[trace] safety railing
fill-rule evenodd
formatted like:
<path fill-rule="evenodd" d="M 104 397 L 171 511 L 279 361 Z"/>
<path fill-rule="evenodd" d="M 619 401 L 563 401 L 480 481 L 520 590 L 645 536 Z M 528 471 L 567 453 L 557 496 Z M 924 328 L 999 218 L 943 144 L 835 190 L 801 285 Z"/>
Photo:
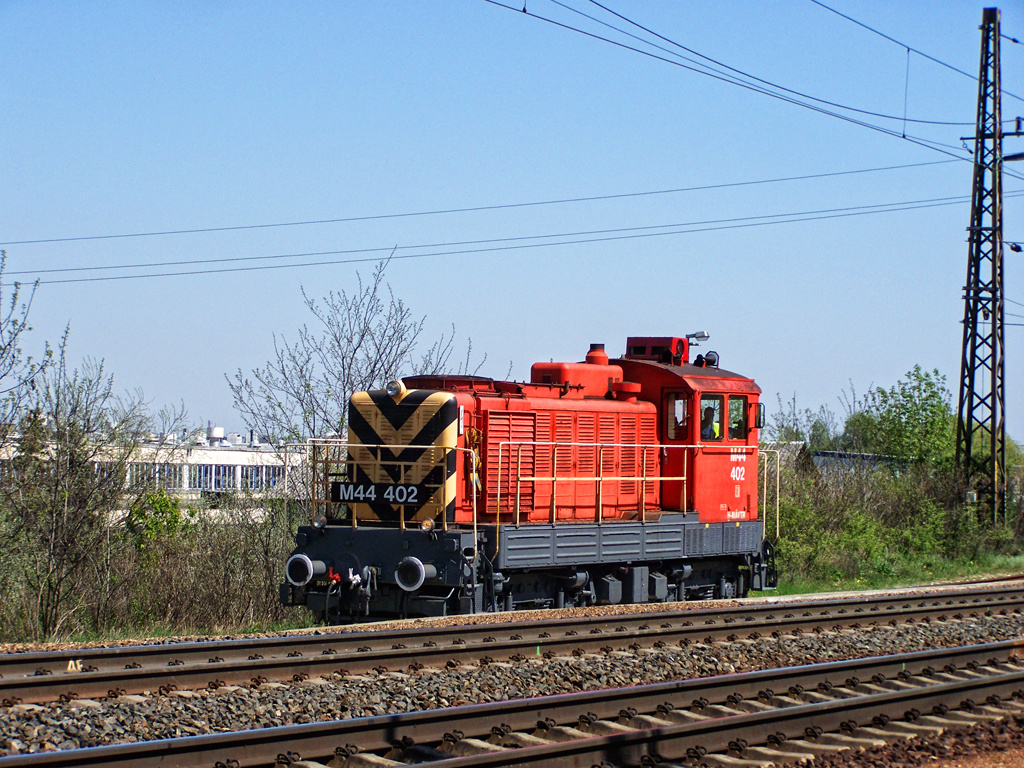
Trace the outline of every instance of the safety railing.
<path fill-rule="evenodd" d="M 306 478 L 308 485 L 307 493 L 310 500 L 310 508 L 311 519 L 316 519 L 319 515 L 329 519 L 332 504 L 330 490 L 331 476 L 343 476 L 342 473 L 330 473 L 330 467 L 338 466 L 344 469 L 347 458 L 348 441 L 336 438 L 319 438 L 311 440 L 305 444 L 310 475 Z"/>
<path fill-rule="evenodd" d="M 780 495 L 781 451 L 774 449 L 760 448 L 760 456 L 763 460 L 761 464 L 762 486 L 761 505 L 767 511 L 768 498 L 767 494 L 772 454 L 774 454 L 775 464 L 775 511 L 776 533 L 775 542 L 779 540 L 781 530 L 780 511 Z M 762 518 L 767 518 L 767 514 L 763 514 Z M 767 532 L 767 519 L 765 528 Z"/>
<path fill-rule="evenodd" d="M 595 483 L 595 516 L 598 523 L 603 520 L 603 490 L 607 482 L 640 482 L 637 509 L 640 521 L 646 521 L 646 486 L 648 482 L 681 481 L 683 506 L 686 502 L 690 452 L 705 448 L 705 444 L 654 444 L 532 441 L 501 441 L 498 446 L 497 479 L 495 512 L 496 520 L 500 522 L 502 511 L 502 494 L 503 460 L 507 452 L 510 470 L 514 448 L 516 463 L 514 499 L 510 512 L 512 525 L 520 526 L 522 487 L 524 483 L 551 482 L 551 496 L 548 503 L 550 523 L 555 523 L 557 514 L 557 483 Z M 597 448 L 596 471 L 595 475 L 558 475 L 558 449 Z M 639 454 L 639 475 L 603 475 L 605 450 L 635 448 Z M 649 451 L 665 452 L 683 450 L 683 474 L 677 476 L 647 475 Z M 522 457 L 524 448 L 534 448 L 533 460 L 538 448 L 551 448 L 552 475 L 522 475 Z M 749 454 L 757 452 L 757 446 L 737 446 L 729 450 Z M 513 495 L 510 487 L 505 493 Z"/>

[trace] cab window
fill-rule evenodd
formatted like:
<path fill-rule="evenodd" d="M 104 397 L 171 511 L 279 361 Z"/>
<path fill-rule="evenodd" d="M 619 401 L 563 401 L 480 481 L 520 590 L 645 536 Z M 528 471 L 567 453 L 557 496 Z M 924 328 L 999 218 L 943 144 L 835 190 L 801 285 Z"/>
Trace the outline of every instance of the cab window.
<path fill-rule="evenodd" d="M 747 416 L 748 412 L 747 403 L 747 398 L 744 396 L 730 396 L 729 401 L 729 439 L 745 440 L 748 434 L 747 423 Z"/>
<path fill-rule="evenodd" d="M 687 440 L 686 430 L 688 421 L 687 416 L 687 398 L 683 395 L 668 395 L 666 403 L 666 415 L 667 421 L 665 434 L 669 440 Z"/>
<path fill-rule="evenodd" d="M 722 427 L 724 407 L 724 397 L 720 395 L 702 395 L 700 402 L 700 412 L 701 416 L 700 429 L 700 440 L 705 441 L 717 441 L 723 439 L 723 431 Z"/>

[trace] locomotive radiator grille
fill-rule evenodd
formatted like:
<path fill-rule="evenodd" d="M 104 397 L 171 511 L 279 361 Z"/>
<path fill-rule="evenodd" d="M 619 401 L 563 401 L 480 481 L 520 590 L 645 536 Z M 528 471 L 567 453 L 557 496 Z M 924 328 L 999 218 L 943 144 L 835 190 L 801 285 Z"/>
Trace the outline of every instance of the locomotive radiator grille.
<path fill-rule="evenodd" d="M 348 459 L 350 481 L 358 487 L 384 488 L 384 492 L 374 493 L 374 499 L 349 503 L 355 520 L 418 522 L 443 515 L 445 522 L 453 519 L 457 492 L 456 470 L 457 466 L 458 408 L 455 398 L 449 393 L 424 390 L 408 390 L 397 400 L 382 390 L 355 393 L 350 400 Z"/>

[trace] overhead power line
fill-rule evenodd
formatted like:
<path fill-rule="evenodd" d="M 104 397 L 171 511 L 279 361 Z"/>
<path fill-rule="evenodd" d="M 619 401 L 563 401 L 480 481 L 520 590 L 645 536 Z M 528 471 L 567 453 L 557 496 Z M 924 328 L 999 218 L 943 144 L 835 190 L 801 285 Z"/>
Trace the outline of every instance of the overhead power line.
<path fill-rule="evenodd" d="M 896 39 L 872 27 L 817 0 L 809 0 L 814 4 L 903 48 L 952 71 L 969 78 L 973 81 L 977 81 L 977 75 L 967 72 Z M 1024 101 L 1021 97 L 1002 89 L 1002 93 L 1013 98 Z M 1014 42 L 1020 42 L 1012 38 L 1008 38 Z"/>
<path fill-rule="evenodd" d="M 963 196 L 947 197 L 905 202 L 843 207 L 810 211 L 727 218 L 674 223 L 553 233 L 538 235 L 526 235 L 496 238 L 402 246 L 396 247 L 401 250 L 448 247 L 514 242 L 518 241 L 586 236 L 717 224 L 791 217 L 816 214 L 885 209 L 922 204 L 963 202 L 969 199 Z M 229 257 L 221 259 L 205 259 L 111 265 L 50 268 L 35 270 L 7 271 L 7 275 L 42 275 L 46 274 L 103 271 L 118 269 L 140 269 L 171 266 L 185 266 L 243 261 L 255 261 L 313 256 L 361 253 L 383 251 L 396 246 L 372 248 L 266 256 Z"/>
<path fill-rule="evenodd" d="M 727 74 L 687 65 L 674 58 L 668 58 L 573 26 L 532 12 L 525 8 L 519 9 L 495 0 L 483 0 L 487 3 L 552 25 L 573 32 L 643 55 L 656 60 L 788 103 L 890 136 L 902 139 L 916 145 L 962 160 L 970 160 L 963 154 L 964 148 L 911 135 L 834 111 L 818 104 L 809 103 L 793 96 L 778 92 L 764 86 L 748 82 Z"/>
<path fill-rule="evenodd" d="M 915 119 L 866 110 L 813 96 L 803 92 L 789 88 L 728 65 L 698 52 L 676 41 L 670 39 L 610 8 L 595 0 L 589 0 L 589 2 L 629 24 L 671 45 L 686 51 L 730 72 L 784 92 L 822 104 L 844 110 L 869 116 L 898 121 L 925 124 L 951 126 L 968 126 L 974 124 L 969 122 L 955 122 Z M 551 0 L 555 4 L 574 12 L 579 13 L 587 18 L 621 32 L 633 38 L 649 44 L 649 41 L 634 36 L 591 16 L 585 14 L 557 0 Z"/>
<path fill-rule="evenodd" d="M 414 259 L 456 255 L 467 255 L 669 236 L 724 230 L 894 212 L 963 204 L 968 198 L 960 196 L 944 198 L 767 215 L 615 229 L 611 229 L 409 246 L 395 246 L 250 257 L 94 267 L 83 267 L 37 271 L 30 274 L 60 273 L 122 269 L 141 269 L 169 266 L 188 266 L 245 261 L 246 266 L 127 275 L 110 275 L 49 280 L 39 280 L 40 284 L 60 284 L 173 277 L 374 262 L 384 259 Z M 351 256 L 364 253 L 362 257 L 297 263 L 254 265 L 252 262 L 338 255 Z M 432 249 L 436 248 L 456 248 L 456 250 L 434 251 L 422 253 L 399 253 L 399 251 Z M 1024 195 L 1022 191 L 1006 195 L 1010 197 Z M 524 243 L 525 240 L 550 241 Z M 487 247 L 462 248 L 467 245 Z M 29 274 L 25 272 L 9 274 Z"/>
<path fill-rule="evenodd" d="M 899 131 L 871 123 L 801 100 L 792 94 L 800 93 L 777 85 L 770 85 L 784 92 L 772 91 L 770 87 L 746 81 L 674 53 L 670 55 L 695 63 L 696 67 L 685 65 L 675 58 L 669 59 L 639 48 L 530 12 L 525 5 L 521 10 L 495 0 L 483 0 L 488 3 L 553 25 L 636 53 L 764 95 L 894 137 L 963 161 L 971 162 L 969 149 L 965 146 L 957 146 L 910 135 L 904 130 Z M 551 0 L 556 4 L 659 50 L 666 50 L 650 41 L 645 40 L 570 7 L 557 0 Z M 681 48 L 716 64 L 714 60 L 661 36 L 653 32 L 649 32 Z M 1004 168 L 1004 174 L 1024 181 L 1024 175 Z M 903 122 L 929 122 L 906 120 L 901 116 L 881 115 L 886 118 Z M 864 111 L 840 105 L 836 108 L 857 112 Z M 764 83 L 768 82 L 744 73 L 745 77 Z M 948 123 L 948 125 L 972 125 L 968 123 Z M 720 63 L 725 68 L 737 72 L 742 72 Z M 589 0 L 600 7 L 605 8 L 594 0 Z M 803 98 L 816 99 L 803 94 Z M 615 14 L 627 21 L 623 15 Z M 833 104 L 833 102 L 820 102 L 824 104 Z M 867 113 L 875 116 L 881 113 Z"/>
<path fill-rule="evenodd" d="M 956 162 L 956 160 L 942 160 L 926 162 L 755 180 L 647 191 L 543 200 L 407 212 L 297 221 L 184 229 L 172 229 L 140 232 L 28 239 L 3 242 L 0 246 L 26 245 L 181 235 L 320 225 L 454 214 L 601 201 L 672 194 L 826 178 L 922 167 Z"/>

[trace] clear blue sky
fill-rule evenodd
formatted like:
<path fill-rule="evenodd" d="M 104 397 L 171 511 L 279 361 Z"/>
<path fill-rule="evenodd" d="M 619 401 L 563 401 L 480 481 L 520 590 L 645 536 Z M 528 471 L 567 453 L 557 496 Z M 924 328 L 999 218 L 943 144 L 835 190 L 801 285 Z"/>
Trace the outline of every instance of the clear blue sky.
<path fill-rule="evenodd" d="M 441 2 L 163 3 L 0 2 L 0 242 L 345 218 L 699 187 L 949 160 L 949 155 L 710 78 L 479 0 Z M 141 388 L 154 407 L 183 400 L 194 421 L 241 429 L 223 374 L 260 365 L 271 355 L 273 332 L 290 337 L 308 317 L 300 296 L 352 287 L 373 265 L 340 263 L 261 271 L 71 283 L 51 281 L 147 271 L 44 273 L 38 270 L 399 247 L 403 255 L 469 249 L 412 246 L 726 220 L 693 233 L 404 259 L 389 266 L 390 284 L 436 335 L 451 325 L 490 359 L 482 373 L 526 378 L 535 359 L 581 359 L 592 341 L 621 354 L 627 335 L 668 335 L 708 329 L 724 366 L 756 377 L 773 412 L 777 394 L 812 409 L 823 403 L 838 411 L 841 391 L 891 385 L 914 364 L 943 371 L 955 396 L 958 384 L 971 166 L 955 162 L 854 175 L 482 212 L 169 236 L 6 245 L 9 272 L 20 280 L 42 279 L 32 311 L 34 345 L 56 340 L 70 322 L 72 359 L 103 357 L 121 388 Z M 806 94 L 872 112 L 965 125 L 906 124 L 906 133 L 957 149 L 974 128 L 982 2 L 828 2 L 832 7 L 969 74 L 968 78 L 911 53 L 886 40 L 810 2 L 611 2 L 609 6 L 669 39 L 744 72 Z M 956 205 L 737 229 L 735 219 L 955 197 Z M 1006 419 L 1012 437 L 1024 438 L 1024 328 L 1008 327 Z M 526 0 L 529 12 L 641 46 L 547 0 Z M 1003 89 L 1024 96 L 1024 47 L 1003 40 Z M 1024 303 L 1021 255 L 1006 252 L 1006 297 Z M 1003 33 L 1024 40 L 1024 7 L 1019 1 L 1003 5 Z M 1005 239 L 1024 240 L 1020 202 L 1006 199 Z M 190 267 L 200 269 L 343 260 L 337 255 Z M 585 0 L 566 0 L 566 5 L 646 36 Z M 1024 114 L 1024 101 L 1004 96 L 1004 117 Z M 902 132 L 904 123 L 860 114 L 859 119 Z M 1024 139 L 1007 139 L 1006 152 L 1024 151 Z M 1006 177 L 1006 192 L 1023 190 L 1024 182 Z"/>

